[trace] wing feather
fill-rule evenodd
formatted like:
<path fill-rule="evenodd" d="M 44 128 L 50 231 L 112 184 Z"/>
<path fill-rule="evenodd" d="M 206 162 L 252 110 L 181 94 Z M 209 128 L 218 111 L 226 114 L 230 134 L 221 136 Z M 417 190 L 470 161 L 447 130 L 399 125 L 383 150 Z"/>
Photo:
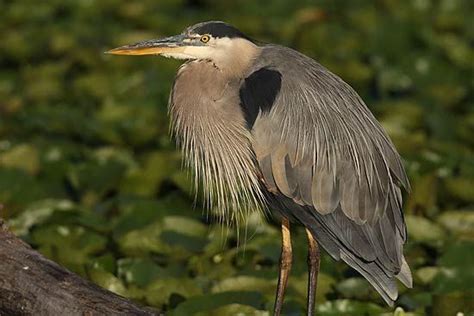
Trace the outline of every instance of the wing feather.
<path fill-rule="evenodd" d="M 272 171 L 273 177 L 280 191 L 284 194 L 288 196 L 293 196 L 296 188 L 296 181 L 292 171 L 291 165 L 290 165 L 287 151 L 285 146 L 280 146 L 271 153 Z"/>
<path fill-rule="evenodd" d="M 310 229 L 330 254 L 335 258 L 341 258 L 358 271 L 378 290 L 387 302 L 391 302 L 398 296 L 394 278 L 398 278 L 406 284 L 411 284 L 411 275 L 402 253 L 403 245 L 406 240 L 406 228 L 403 217 L 401 186 L 409 191 L 409 183 L 400 158 L 389 138 L 355 91 L 338 77 L 311 59 L 290 49 L 270 45 L 264 48 L 254 67 L 254 71 L 271 70 L 264 73 L 278 74 L 273 81 L 278 83 L 278 90 L 265 91 L 273 97 L 273 103 L 261 109 L 252 124 L 252 143 L 266 186 L 271 193 L 269 204 L 283 213 L 297 220 Z M 259 91 L 258 82 L 253 80 L 251 91 Z M 250 83 L 246 80 L 247 89 Z"/>
<path fill-rule="evenodd" d="M 327 214 L 331 213 L 335 210 L 338 205 L 340 201 L 340 197 L 336 186 L 336 182 L 329 169 L 325 168 L 320 165 L 318 165 L 315 169 L 312 182 L 311 190 L 312 200 L 312 204 L 317 211 L 322 214 Z"/>

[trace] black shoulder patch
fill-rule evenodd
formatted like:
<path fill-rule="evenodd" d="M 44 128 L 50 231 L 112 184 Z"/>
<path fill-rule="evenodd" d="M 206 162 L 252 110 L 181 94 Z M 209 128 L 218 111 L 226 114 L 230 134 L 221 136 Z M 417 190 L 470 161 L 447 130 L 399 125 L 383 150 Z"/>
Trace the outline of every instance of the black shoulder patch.
<path fill-rule="evenodd" d="M 250 40 L 246 35 L 236 28 L 224 22 L 218 21 L 207 22 L 201 23 L 193 27 L 192 31 L 198 34 L 209 34 L 217 38 L 227 37 L 232 38 L 244 38 Z"/>
<path fill-rule="evenodd" d="M 253 73 L 245 79 L 239 91 L 241 102 L 241 106 L 248 128 L 251 130 L 260 111 L 267 113 L 270 111 L 281 88 L 281 73 L 277 71 L 266 68 L 261 68 Z"/>

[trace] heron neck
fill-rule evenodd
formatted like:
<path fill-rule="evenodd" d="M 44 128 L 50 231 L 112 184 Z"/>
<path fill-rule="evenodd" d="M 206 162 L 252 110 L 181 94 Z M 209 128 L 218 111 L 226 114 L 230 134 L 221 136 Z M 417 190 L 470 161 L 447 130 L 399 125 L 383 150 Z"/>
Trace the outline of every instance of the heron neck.
<path fill-rule="evenodd" d="M 261 48 L 251 42 L 243 39 L 241 40 L 233 40 L 233 45 L 232 49 L 226 51 L 218 56 L 213 61 L 216 67 L 220 69 L 223 74 L 227 77 L 232 78 L 243 78 L 249 69 L 252 65 L 255 59 L 261 52 Z"/>

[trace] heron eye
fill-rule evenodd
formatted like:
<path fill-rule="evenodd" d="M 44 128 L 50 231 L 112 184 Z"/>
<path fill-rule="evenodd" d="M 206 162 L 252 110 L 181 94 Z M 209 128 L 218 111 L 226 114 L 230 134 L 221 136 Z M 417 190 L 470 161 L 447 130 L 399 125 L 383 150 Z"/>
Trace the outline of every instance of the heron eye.
<path fill-rule="evenodd" d="M 206 43 L 210 40 L 210 36 L 208 35 L 204 35 L 200 37 L 200 41 L 204 43 Z"/>

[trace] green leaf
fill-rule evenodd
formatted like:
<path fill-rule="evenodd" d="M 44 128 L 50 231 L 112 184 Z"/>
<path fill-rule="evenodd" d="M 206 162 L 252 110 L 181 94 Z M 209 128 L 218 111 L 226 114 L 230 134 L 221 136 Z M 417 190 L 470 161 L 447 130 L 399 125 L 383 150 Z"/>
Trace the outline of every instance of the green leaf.
<path fill-rule="evenodd" d="M 330 301 L 317 305 L 317 311 L 318 315 L 327 316 L 349 316 L 372 315 L 380 315 L 384 310 L 380 307 L 374 304 L 370 303 L 364 303 L 348 300 L 336 300 Z"/>
<path fill-rule="evenodd" d="M 417 270 L 416 269 L 415 275 L 421 284 L 426 284 L 424 285 L 430 284 L 436 276 L 440 271 L 441 270 L 437 267 L 424 267 Z"/>
<path fill-rule="evenodd" d="M 126 295 L 127 291 L 126 288 L 119 278 L 116 277 L 111 273 L 97 267 L 98 268 L 93 268 L 88 271 L 88 277 L 94 282 L 100 286 L 110 291 L 122 296 Z"/>
<path fill-rule="evenodd" d="M 147 303 L 154 306 L 160 306 L 167 303 L 172 295 L 176 295 L 180 296 L 184 298 L 195 297 L 202 294 L 201 288 L 199 288 L 194 280 L 186 278 L 168 278 L 164 279 L 161 279 L 151 283 L 146 289 L 146 293 L 145 295 Z"/>
<path fill-rule="evenodd" d="M 160 266 L 150 258 L 124 258 L 117 261 L 118 269 L 118 275 L 128 284 L 135 284 L 140 287 L 146 287 L 155 280 L 162 280 L 168 278 L 176 278 L 186 273 L 183 267 L 177 264 L 171 265 L 167 267 Z"/>
<path fill-rule="evenodd" d="M 21 144 L 12 148 L 8 151 L 0 153 L 0 167 L 13 168 L 19 169 L 24 171 L 30 174 L 36 174 L 40 168 L 39 153 L 37 148 L 30 144 Z"/>
<path fill-rule="evenodd" d="M 327 294 L 334 292 L 333 287 L 336 283 L 335 279 L 329 275 L 320 271 L 318 275 L 318 282 L 316 296 L 316 301 L 321 303 L 327 300 Z M 293 287 L 297 292 L 296 298 L 300 298 L 300 304 L 305 304 L 305 299 L 307 295 L 307 276 L 304 272 L 303 276 L 298 278 L 292 277 L 292 281 L 289 286 Z"/>
<path fill-rule="evenodd" d="M 397 307 L 394 312 L 393 316 L 407 316 L 404 310 L 402 309 L 404 308 L 398 307 Z"/>
<path fill-rule="evenodd" d="M 207 233 L 208 233 L 208 229 L 205 225 L 198 221 L 188 217 L 176 216 L 166 216 L 163 220 L 163 226 L 165 230 L 172 231 L 182 234 L 197 237 L 206 237 Z"/>
<path fill-rule="evenodd" d="M 167 152 L 160 152 L 156 151 L 148 154 L 145 158 L 141 168 L 130 169 L 121 184 L 121 189 L 126 193 L 131 193 L 143 196 L 153 196 L 153 194 L 160 190 L 163 181 L 179 170 L 180 166 L 179 156 L 175 153 Z"/>
<path fill-rule="evenodd" d="M 161 234 L 160 237 L 162 241 L 175 248 L 177 247 L 192 252 L 199 252 L 203 250 L 207 242 L 207 238 L 195 237 L 191 235 L 178 233 L 174 231 L 168 231 L 164 230 Z"/>
<path fill-rule="evenodd" d="M 257 316 L 267 316 L 269 315 L 268 311 L 258 309 L 247 305 L 237 304 L 230 304 L 208 311 L 195 313 L 195 316 L 210 316 L 233 315 Z"/>
<path fill-rule="evenodd" d="M 368 298 L 371 291 L 370 286 L 366 280 L 362 278 L 349 278 L 340 282 L 336 285 L 336 289 L 346 298 L 364 299 Z"/>
<path fill-rule="evenodd" d="M 474 293 L 474 269 L 472 269 L 472 262 L 474 262 L 474 242 L 470 241 L 460 241 L 448 247 L 447 251 L 443 254 L 439 261 L 441 267 L 439 272 L 434 279 L 434 291 L 437 293 L 447 293 L 451 292 L 462 291 L 467 295 Z"/>
<path fill-rule="evenodd" d="M 207 312 L 222 306 L 233 304 L 247 305 L 258 309 L 262 307 L 263 303 L 262 295 L 258 292 L 226 292 L 194 297 L 180 304 L 171 314 L 173 316 L 193 315 L 199 312 Z"/>
<path fill-rule="evenodd" d="M 438 217 L 437 221 L 444 227 L 449 231 L 460 237 L 464 237 L 474 239 L 474 211 L 470 210 L 464 211 L 452 211 L 444 212 Z"/>
<path fill-rule="evenodd" d="M 103 270 L 110 273 L 115 273 L 117 267 L 116 258 L 110 253 L 108 253 L 101 256 L 93 258 L 90 265 L 93 268 L 95 268 Z"/>
<path fill-rule="evenodd" d="M 126 201 L 121 205 L 122 213 L 116 217 L 113 230 L 114 238 L 118 238 L 132 230 L 143 228 L 157 220 L 162 216 L 162 211 L 165 206 L 158 201 L 149 199 L 136 200 Z"/>
<path fill-rule="evenodd" d="M 409 235 L 415 240 L 419 242 L 425 243 L 436 246 L 440 246 L 444 243 L 445 233 L 441 226 L 423 217 L 410 215 L 406 215 L 405 218 L 408 229 Z"/>
<path fill-rule="evenodd" d="M 249 276 L 245 276 L 241 275 L 243 276 L 238 276 L 224 279 L 216 284 L 212 287 L 211 292 L 215 293 L 220 292 L 226 292 L 239 291 L 252 290 L 267 294 L 273 297 L 275 290 L 275 284 L 276 284 L 274 279 L 267 279 Z"/>
<path fill-rule="evenodd" d="M 1 212 L 3 218 L 7 218 L 15 214 L 18 210 L 35 201 L 47 198 L 47 194 L 45 188 L 32 177 L 23 171 L 17 170 L 0 169 L 0 200 L 4 207 Z"/>
<path fill-rule="evenodd" d="M 64 265 L 76 272 L 84 274 L 84 266 L 90 259 L 92 255 L 100 253 L 106 249 L 107 239 L 103 236 L 79 226 L 69 225 L 58 225 L 54 224 L 35 229 L 32 233 L 31 238 L 32 243 L 38 245 L 41 252 L 54 261 Z"/>
<path fill-rule="evenodd" d="M 116 241 L 118 244 L 122 253 L 132 256 L 136 256 L 147 255 L 150 253 L 163 253 L 170 252 L 170 247 L 164 242 L 160 239 L 160 235 L 162 231 L 162 226 L 160 222 L 155 222 L 141 229 L 131 230 L 117 238 Z"/>
<path fill-rule="evenodd" d="M 68 200 L 63 200 L 47 199 L 45 200 L 40 200 L 31 204 L 17 217 L 9 221 L 12 229 L 15 233 L 19 235 L 23 235 L 27 234 L 33 225 L 38 225 L 43 223 L 56 211 L 72 211 L 76 205 L 74 203 Z"/>
<path fill-rule="evenodd" d="M 89 162 L 71 167 L 68 173 L 68 178 L 73 187 L 82 194 L 82 201 L 87 205 L 91 205 L 98 202 L 97 201 L 105 194 L 109 191 L 117 187 L 125 169 L 124 165 L 116 161 L 89 161 Z"/>

